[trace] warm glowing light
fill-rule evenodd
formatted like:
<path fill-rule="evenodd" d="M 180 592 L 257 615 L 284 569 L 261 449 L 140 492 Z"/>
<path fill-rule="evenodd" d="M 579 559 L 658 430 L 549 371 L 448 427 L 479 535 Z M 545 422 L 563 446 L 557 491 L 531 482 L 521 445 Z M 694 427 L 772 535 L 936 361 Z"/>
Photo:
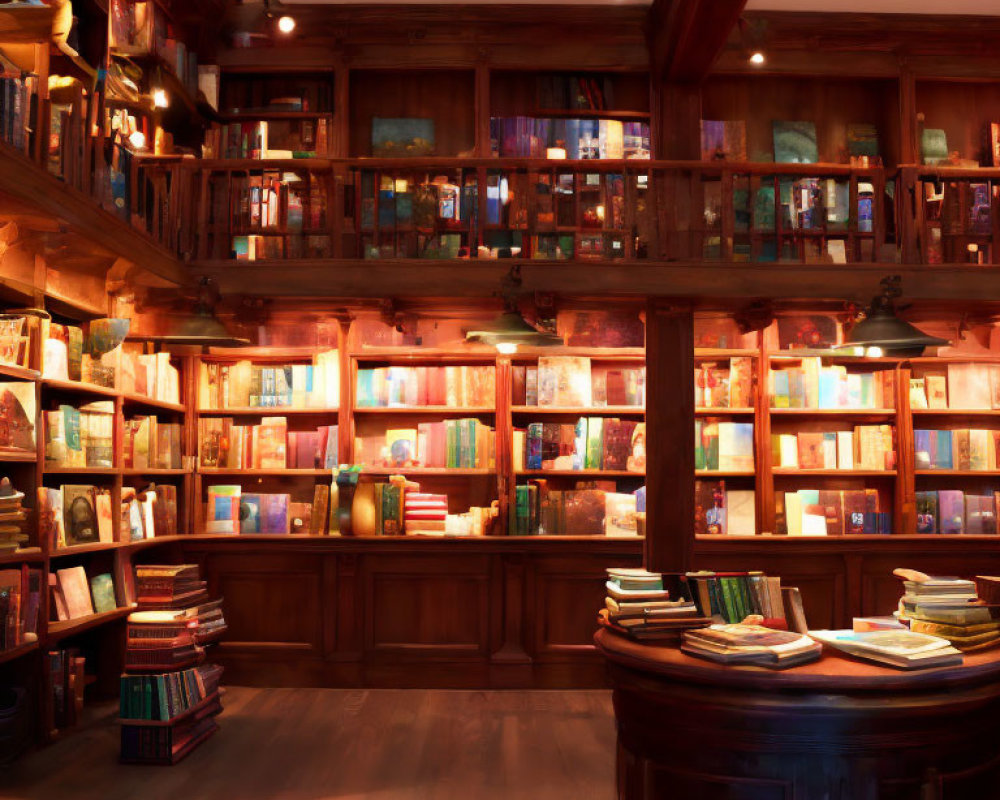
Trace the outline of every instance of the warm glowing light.
<path fill-rule="evenodd" d="M 550 160 L 565 160 L 567 157 L 567 152 L 565 148 L 559 147 L 551 147 L 546 149 L 546 157 Z"/>
<path fill-rule="evenodd" d="M 280 31 L 285 34 L 289 34 L 296 28 L 296 23 L 294 18 L 286 15 L 279 18 L 277 24 Z"/>
<path fill-rule="evenodd" d="M 750 63 L 757 65 L 761 65 L 765 63 L 765 57 L 763 53 L 759 51 L 752 53 L 749 59 Z"/>
<path fill-rule="evenodd" d="M 134 131 L 129 137 L 129 141 L 133 149 L 140 150 L 146 147 L 146 136 L 140 131 Z"/>
<path fill-rule="evenodd" d="M 865 356 L 869 358 L 879 358 L 883 357 L 884 353 L 881 347 L 874 346 L 866 348 L 865 352 Z"/>
<path fill-rule="evenodd" d="M 979 245 L 975 243 L 971 243 L 966 246 L 969 253 L 978 253 L 979 249 Z"/>
<path fill-rule="evenodd" d="M 605 219 L 605 205 L 597 205 L 596 208 L 596 214 L 598 219 L 602 221 Z"/>
<path fill-rule="evenodd" d="M 166 108 L 169 104 L 169 99 L 167 93 L 164 89 L 160 88 L 161 89 L 155 89 L 153 93 L 153 102 L 155 107 L 160 108 Z"/>
<path fill-rule="evenodd" d="M 504 355 L 511 355 L 516 353 L 518 348 L 518 344 L 511 342 L 500 342 L 495 345 L 497 352 Z"/>

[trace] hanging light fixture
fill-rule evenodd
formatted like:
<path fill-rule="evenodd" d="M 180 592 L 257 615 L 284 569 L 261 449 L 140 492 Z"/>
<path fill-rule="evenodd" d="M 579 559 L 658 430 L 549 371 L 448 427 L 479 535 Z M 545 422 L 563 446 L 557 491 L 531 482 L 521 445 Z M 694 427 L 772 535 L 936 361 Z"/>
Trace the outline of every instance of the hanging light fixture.
<path fill-rule="evenodd" d="M 519 346 L 534 347 L 562 346 L 564 342 L 561 337 L 553 333 L 539 330 L 525 320 L 517 307 L 517 294 L 522 282 L 519 265 L 514 265 L 502 282 L 501 293 L 504 303 L 504 311 L 492 321 L 479 330 L 471 330 L 466 333 L 466 342 L 482 343 L 495 347 L 501 354 L 514 354 Z"/>
<path fill-rule="evenodd" d="M 203 276 L 198 283 L 193 313 L 179 321 L 172 323 L 166 334 L 137 338 L 167 344 L 226 347 L 240 347 L 251 344 L 249 339 L 233 336 L 215 315 L 214 308 L 219 299 L 218 289 L 211 279 Z"/>
<path fill-rule="evenodd" d="M 928 335 L 896 315 L 895 300 L 902 296 L 900 276 L 889 276 L 881 280 L 882 293 L 874 297 L 862 320 L 851 329 L 841 349 L 855 348 L 862 349 L 864 354 L 870 356 L 920 356 L 926 347 L 946 345 L 948 340 Z"/>

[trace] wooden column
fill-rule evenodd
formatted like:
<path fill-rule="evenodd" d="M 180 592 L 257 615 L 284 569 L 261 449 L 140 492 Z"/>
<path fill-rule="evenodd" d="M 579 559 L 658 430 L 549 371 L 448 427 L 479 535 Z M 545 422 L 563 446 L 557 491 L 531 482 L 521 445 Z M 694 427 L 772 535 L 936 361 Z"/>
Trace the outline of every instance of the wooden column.
<path fill-rule="evenodd" d="M 646 413 L 647 437 L 647 519 L 644 562 L 646 569 L 653 571 L 683 571 L 690 567 L 694 538 L 694 376 L 693 313 L 690 306 L 683 306 L 657 298 L 650 298 L 647 305 L 646 325 L 647 381 Z"/>

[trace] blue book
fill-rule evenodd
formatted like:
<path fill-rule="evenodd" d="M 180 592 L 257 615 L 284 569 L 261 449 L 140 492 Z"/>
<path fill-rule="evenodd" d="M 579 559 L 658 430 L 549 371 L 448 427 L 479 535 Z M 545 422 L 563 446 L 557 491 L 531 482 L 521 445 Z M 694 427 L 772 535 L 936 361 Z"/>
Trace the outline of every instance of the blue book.
<path fill-rule="evenodd" d="M 529 470 L 540 470 L 542 466 L 542 423 L 529 423 L 527 427 L 526 440 L 526 456 L 525 467 Z"/>
<path fill-rule="evenodd" d="M 241 494 L 240 498 L 231 498 L 239 501 L 240 506 L 239 517 L 240 523 L 239 532 L 245 534 L 261 532 L 261 498 L 259 494 Z"/>
<path fill-rule="evenodd" d="M 357 406 L 364 408 L 375 407 L 378 399 L 374 397 L 374 390 L 373 386 L 374 378 L 374 371 L 371 369 L 359 369 L 357 373 Z"/>
<path fill-rule="evenodd" d="M 637 513 L 646 511 L 646 486 L 644 485 L 635 491 L 634 495 L 636 498 L 636 509 Z"/>
<path fill-rule="evenodd" d="M 914 429 L 914 443 L 915 469 L 932 469 L 931 450 L 932 446 L 931 437 L 933 431 L 920 429 Z"/>
<path fill-rule="evenodd" d="M 832 409 L 838 407 L 838 398 L 840 383 L 840 377 L 834 370 L 820 370 L 818 380 L 818 388 L 819 394 L 818 401 L 820 409 Z"/>
<path fill-rule="evenodd" d="M 772 373 L 773 375 L 774 396 L 772 406 L 778 408 L 786 408 L 790 407 L 789 383 L 789 373 L 784 370 L 779 370 Z"/>
<path fill-rule="evenodd" d="M 953 469 L 954 465 L 952 447 L 952 432 L 949 430 L 939 430 L 934 432 L 936 433 L 936 444 L 932 458 L 932 468 L 937 469 Z"/>

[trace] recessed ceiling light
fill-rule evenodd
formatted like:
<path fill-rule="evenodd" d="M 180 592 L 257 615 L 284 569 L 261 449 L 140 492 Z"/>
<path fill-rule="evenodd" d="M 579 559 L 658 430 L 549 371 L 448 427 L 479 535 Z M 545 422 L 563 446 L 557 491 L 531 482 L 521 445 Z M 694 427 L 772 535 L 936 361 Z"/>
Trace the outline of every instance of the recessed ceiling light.
<path fill-rule="evenodd" d="M 290 16 L 286 15 L 280 17 L 277 23 L 279 31 L 285 34 L 289 34 L 295 29 L 296 25 L 295 19 Z"/>
<path fill-rule="evenodd" d="M 749 60 L 752 64 L 757 65 L 761 65 L 765 63 L 765 57 L 763 53 L 759 51 L 755 51 L 750 57 Z"/>

